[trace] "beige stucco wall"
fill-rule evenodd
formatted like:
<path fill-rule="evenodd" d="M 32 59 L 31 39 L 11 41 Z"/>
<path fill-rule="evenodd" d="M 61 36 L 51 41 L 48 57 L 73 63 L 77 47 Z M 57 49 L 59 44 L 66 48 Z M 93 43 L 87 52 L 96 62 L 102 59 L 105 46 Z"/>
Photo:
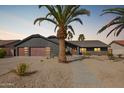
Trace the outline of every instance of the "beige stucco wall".
<path fill-rule="evenodd" d="M 124 46 L 119 45 L 115 43 L 112 43 L 111 46 L 113 53 L 114 54 L 124 54 Z"/>

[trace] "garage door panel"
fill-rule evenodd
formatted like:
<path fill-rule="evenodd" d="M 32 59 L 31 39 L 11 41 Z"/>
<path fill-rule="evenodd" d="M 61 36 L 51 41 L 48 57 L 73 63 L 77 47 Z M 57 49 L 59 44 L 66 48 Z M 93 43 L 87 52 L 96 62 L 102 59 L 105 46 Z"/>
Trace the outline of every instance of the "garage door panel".
<path fill-rule="evenodd" d="M 19 56 L 25 56 L 24 48 L 19 48 Z"/>
<path fill-rule="evenodd" d="M 45 50 L 47 49 L 43 48 L 31 48 L 31 56 L 46 56 L 46 51 Z"/>

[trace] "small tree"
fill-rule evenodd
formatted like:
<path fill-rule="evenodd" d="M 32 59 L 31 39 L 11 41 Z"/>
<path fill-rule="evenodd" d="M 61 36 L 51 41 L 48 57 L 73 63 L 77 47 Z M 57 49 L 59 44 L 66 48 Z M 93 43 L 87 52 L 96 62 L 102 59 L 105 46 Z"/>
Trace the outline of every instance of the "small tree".
<path fill-rule="evenodd" d="M 80 34 L 78 38 L 78 41 L 84 41 L 85 37 L 84 34 Z"/>

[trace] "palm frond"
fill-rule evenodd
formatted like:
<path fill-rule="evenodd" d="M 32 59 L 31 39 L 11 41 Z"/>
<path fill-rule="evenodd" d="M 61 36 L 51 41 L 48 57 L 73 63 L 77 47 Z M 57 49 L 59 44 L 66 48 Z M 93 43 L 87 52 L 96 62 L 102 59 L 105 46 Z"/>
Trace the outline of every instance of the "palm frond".
<path fill-rule="evenodd" d="M 100 16 L 102 16 L 106 14 L 115 14 L 122 15 L 124 14 L 114 11 L 105 11 L 107 12 L 103 12 Z"/>
<path fill-rule="evenodd" d="M 107 9 L 103 10 L 103 14 L 100 15 L 109 14 L 113 14 L 124 15 L 124 8 L 110 8 L 112 9 Z"/>
<path fill-rule="evenodd" d="M 55 33 L 58 26 L 57 24 L 54 29 L 54 31 Z"/>
<path fill-rule="evenodd" d="M 101 33 L 102 32 L 108 28 L 112 26 L 117 26 L 115 27 L 108 33 L 106 37 L 107 37 L 113 32 L 114 32 L 114 36 L 118 36 L 120 33 L 124 28 L 124 8 L 112 8 L 110 9 L 106 9 L 102 11 L 104 12 L 100 15 L 111 14 L 117 14 L 116 18 L 115 18 L 112 20 L 106 25 L 101 28 L 97 33 Z"/>
<path fill-rule="evenodd" d="M 72 10 L 74 9 L 74 10 L 79 8 L 81 6 L 72 5 L 69 5 L 65 6 L 65 7 L 63 11 L 63 15 L 65 20 L 67 16 L 68 18 L 68 15 L 70 15 Z"/>
<path fill-rule="evenodd" d="M 49 12 L 46 16 L 47 19 L 48 16 L 52 16 L 51 12 L 50 14 Z"/>
<path fill-rule="evenodd" d="M 69 21 L 71 19 L 72 15 L 80 6 L 78 5 L 76 6 L 72 6 L 70 9 L 70 11 L 67 11 L 67 13 L 64 18 L 65 20 L 64 21 L 65 23 Z M 69 7 L 69 6 L 68 5 L 68 7 Z"/>
<path fill-rule="evenodd" d="M 117 32 L 116 36 L 118 36 L 123 29 L 124 29 L 124 25 L 121 27 L 120 28 Z"/>
<path fill-rule="evenodd" d="M 116 11 L 122 13 L 124 13 L 124 8 L 109 8 L 111 9 L 107 9 L 103 10 L 103 12 L 108 11 Z"/>
<path fill-rule="evenodd" d="M 57 15 L 57 11 L 56 13 L 55 9 L 53 5 L 40 5 L 39 8 L 43 7 L 43 6 L 47 8 L 51 14 L 52 15 L 55 17 L 58 22 L 60 22 L 59 17 Z"/>
<path fill-rule="evenodd" d="M 74 12 L 76 13 L 73 13 L 72 17 L 75 17 L 81 15 L 88 15 L 89 16 L 90 15 L 90 11 L 89 11 L 85 9 L 80 9 L 76 11 Z"/>
<path fill-rule="evenodd" d="M 42 23 L 40 22 L 47 20 L 45 21 L 49 21 L 56 25 L 57 25 L 57 23 L 51 19 L 47 18 L 37 18 L 34 22 L 34 26 L 37 22 Z"/>
<path fill-rule="evenodd" d="M 83 25 L 83 23 L 81 19 L 79 18 L 75 18 L 71 20 L 67 23 L 70 24 L 72 22 L 78 22 Z"/>
<path fill-rule="evenodd" d="M 110 23 L 109 23 L 101 28 L 97 33 L 98 34 L 102 32 L 111 26 L 122 23 L 123 22 L 112 22 Z"/>
<path fill-rule="evenodd" d="M 115 31 L 121 27 L 123 25 L 119 25 L 117 26 L 113 29 L 107 34 L 106 38 L 114 31 Z"/>
<path fill-rule="evenodd" d="M 74 29 L 73 28 L 70 24 L 69 26 L 67 26 L 73 33 L 75 35 Z"/>

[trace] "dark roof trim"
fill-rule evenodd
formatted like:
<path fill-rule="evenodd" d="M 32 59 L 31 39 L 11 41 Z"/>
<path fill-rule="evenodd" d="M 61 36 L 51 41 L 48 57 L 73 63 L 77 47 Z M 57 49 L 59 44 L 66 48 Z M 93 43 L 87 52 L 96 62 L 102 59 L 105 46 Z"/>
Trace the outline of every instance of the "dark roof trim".
<path fill-rule="evenodd" d="M 57 43 L 50 40 L 45 37 L 40 35 L 41 34 L 36 34 L 29 36 L 26 38 L 22 40 L 13 46 L 19 46 L 17 45 L 21 44 L 26 41 L 32 38 L 42 38 L 53 43 L 57 44 Z"/>

